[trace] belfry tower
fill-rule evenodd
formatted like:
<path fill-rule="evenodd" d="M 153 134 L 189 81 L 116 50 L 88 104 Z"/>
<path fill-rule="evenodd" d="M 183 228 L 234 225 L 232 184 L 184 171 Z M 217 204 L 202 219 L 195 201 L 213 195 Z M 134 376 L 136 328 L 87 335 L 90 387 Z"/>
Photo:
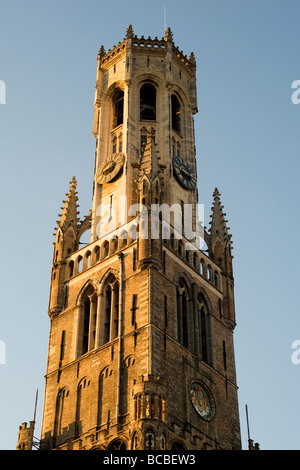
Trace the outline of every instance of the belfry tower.
<path fill-rule="evenodd" d="M 210 230 L 202 229 L 207 251 L 200 249 L 196 242 L 199 225 L 197 211 L 198 202 L 194 126 L 193 116 L 197 112 L 196 65 L 194 53 L 187 57 L 174 44 L 171 29 L 162 39 L 138 38 L 129 25 L 125 39 L 107 53 L 102 46 L 98 54 L 93 133 L 96 139 L 96 151 L 92 209 L 88 216 L 80 221 L 77 200 L 77 180 L 73 178 L 57 223 L 49 302 L 50 332 L 40 449 L 166 450 L 241 449 L 233 334 L 235 326 L 234 287 L 232 267 L 231 240 L 218 190 L 214 191 Z M 80 238 L 87 229 L 91 231 L 90 243 L 81 246 Z M 24 448 L 24 433 L 19 435 L 18 448 Z"/>

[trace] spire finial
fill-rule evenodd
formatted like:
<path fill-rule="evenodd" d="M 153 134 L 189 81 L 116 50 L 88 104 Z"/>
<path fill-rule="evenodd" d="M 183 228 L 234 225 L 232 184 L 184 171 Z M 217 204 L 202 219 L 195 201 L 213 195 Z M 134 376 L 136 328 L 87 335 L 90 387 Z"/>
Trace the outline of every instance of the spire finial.
<path fill-rule="evenodd" d="M 196 65 L 196 61 L 195 57 L 194 52 L 191 52 L 190 54 L 189 61 L 194 65 Z"/>
<path fill-rule="evenodd" d="M 219 199 L 221 195 L 218 189 L 219 188 L 215 188 L 214 193 L 213 191 L 213 195 L 214 199 L 218 197 Z"/>
<path fill-rule="evenodd" d="M 132 39 L 133 37 L 133 29 L 131 23 L 127 29 L 126 34 L 126 38 L 128 39 Z"/>
<path fill-rule="evenodd" d="M 171 30 L 170 27 L 168 27 L 166 32 L 165 39 L 168 42 L 172 42 L 173 40 L 173 35 Z"/>
<path fill-rule="evenodd" d="M 99 50 L 99 54 L 98 52 L 100 59 L 106 54 L 105 51 L 104 47 L 102 44 Z"/>
<path fill-rule="evenodd" d="M 65 201 L 63 201 L 64 205 L 62 208 L 63 209 L 61 214 L 59 214 L 60 219 L 57 224 L 62 228 L 72 222 L 77 224 L 79 220 L 78 215 L 78 206 L 77 202 L 78 200 L 76 188 L 77 188 L 77 181 L 75 176 L 73 176 L 71 181 L 69 182 L 70 186 L 69 192 L 65 194 L 67 197 Z"/>
<path fill-rule="evenodd" d="M 211 219 L 210 226 L 210 232 L 212 236 L 218 235 L 222 241 L 228 240 L 232 237 L 229 233 L 229 228 L 226 223 L 228 222 L 225 218 L 226 215 L 223 210 L 223 206 L 220 198 L 221 194 L 216 187 L 213 194 L 214 202 L 213 200 L 212 214 L 210 215 Z"/>

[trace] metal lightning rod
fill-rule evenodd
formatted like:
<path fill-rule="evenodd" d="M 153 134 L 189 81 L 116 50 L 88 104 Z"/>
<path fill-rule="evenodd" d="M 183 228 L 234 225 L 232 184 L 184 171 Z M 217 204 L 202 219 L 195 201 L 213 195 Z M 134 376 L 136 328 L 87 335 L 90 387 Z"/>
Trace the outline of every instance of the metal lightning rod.
<path fill-rule="evenodd" d="M 247 423 L 248 439 L 248 443 L 250 439 L 250 432 L 249 423 L 248 412 L 248 408 L 247 404 L 245 405 L 246 411 L 246 417 Z"/>
<path fill-rule="evenodd" d="M 33 420 L 35 423 L 36 417 L 37 401 L 38 397 L 38 388 L 36 391 L 35 405 L 34 410 L 34 416 Z"/>
<path fill-rule="evenodd" d="M 164 6 L 164 28 L 165 34 L 167 30 L 166 21 L 166 6 Z"/>

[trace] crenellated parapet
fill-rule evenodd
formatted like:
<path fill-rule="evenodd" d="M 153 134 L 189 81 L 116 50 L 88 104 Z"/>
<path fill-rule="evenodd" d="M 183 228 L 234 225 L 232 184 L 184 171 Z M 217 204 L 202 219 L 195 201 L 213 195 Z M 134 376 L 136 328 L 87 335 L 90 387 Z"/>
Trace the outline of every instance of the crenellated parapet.
<path fill-rule="evenodd" d="M 99 66 L 105 68 L 109 67 L 114 60 L 119 58 L 129 49 L 134 53 L 145 53 L 149 54 L 154 53 L 156 54 L 160 52 L 164 55 L 166 55 L 168 51 L 172 53 L 174 59 L 184 67 L 188 73 L 195 74 L 196 62 L 194 54 L 192 51 L 189 57 L 180 50 L 175 44 L 173 40 L 173 35 L 169 27 L 167 30 L 165 36 L 160 39 L 158 37 L 152 38 L 149 35 L 146 39 L 143 35 L 139 37 L 133 33 L 132 27 L 130 24 L 125 38 L 106 53 L 102 45 L 98 54 Z"/>

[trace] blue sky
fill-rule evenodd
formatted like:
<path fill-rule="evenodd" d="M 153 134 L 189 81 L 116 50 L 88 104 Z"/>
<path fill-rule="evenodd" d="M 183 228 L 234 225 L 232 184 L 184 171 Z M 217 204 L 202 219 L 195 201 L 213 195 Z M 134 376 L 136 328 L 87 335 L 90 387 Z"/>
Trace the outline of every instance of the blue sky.
<path fill-rule="evenodd" d="M 18 425 L 33 418 L 35 391 L 39 389 L 36 434 L 39 438 L 48 345 L 49 320 L 47 315 L 52 257 L 53 230 L 72 176 L 77 177 L 81 216 L 86 215 L 91 207 L 95 141 L 92 135 L 93 105 L 97 53 L 102 43 L 107 50 L 124 39 L 128 25 L 132 23 L 135 34 L 154 37 L 164 36 L 164 5 L 167 13 L 167 25 L 172 29 L 175 44 L 188 55 L 194 51 L 197 63 L 198 113 L 195 117 L 199 202 L 205 205 L 205 222 L 208 227 L 213 189 L 218 186 L 233 238 L 236 312 L 235 348 L 243 449 L 247 448 L 247 431 L 244 405 L 248 403 L 251 437 L 265 449 L 299 449 L 299 419 L 300 366 L 292 363 L 292 342 L 300 338 L 299 303 L 299 178 L 300 144 L 299 140 L 300 106 L 292 103 L 292 81 L 300 80 L 299 37 L 300 2 L 295 0 L 191 0 L 135 1 L 67 0 L 41 1 L 1 0 L 0 57 L 0 79 L 6 84 L 6 105 L 0 104 L 0 143 L 1 175 L 0 196 L 2 227 L 1 233 L 0 308 L 0 340 L 6 345 L 6 363 L 0 365 L 0 449 L 14 449 L 17 441 Z"/>

